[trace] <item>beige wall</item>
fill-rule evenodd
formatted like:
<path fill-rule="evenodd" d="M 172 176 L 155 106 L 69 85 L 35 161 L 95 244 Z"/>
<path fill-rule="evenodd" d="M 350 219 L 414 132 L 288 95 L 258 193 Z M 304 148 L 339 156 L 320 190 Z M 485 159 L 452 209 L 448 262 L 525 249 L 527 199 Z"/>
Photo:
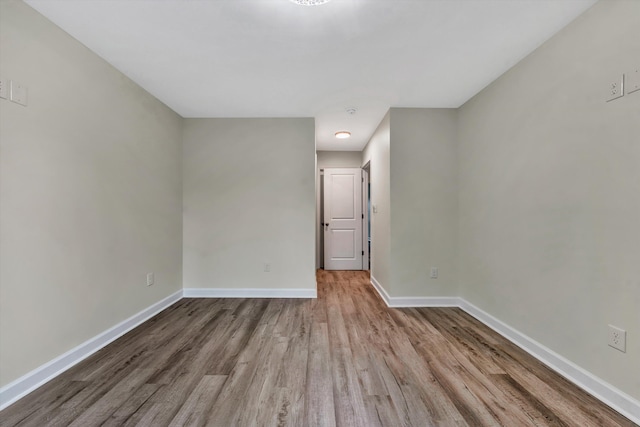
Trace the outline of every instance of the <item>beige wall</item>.
<path fill-rule="evenodd" d="M 0 234 L 1 269 L 0 274 L 0 385 L 4 385 L 126 319 L 181 288 L 181 118 L 90 51 L 22 2 L 2 0 L 0 4 L 0 67 L 2 78 L 15 80 L 29 87 L 28 107 L 0 99 Z M 155 285 L 146 287 L 146 272 L 155 272 Z"/>
<path fill-rule="evenodd" d="M 362 157 L 362 152 L 358 151 L 317 151 L 316 164 L 317 168 L 316 183 L 316 268 L 320 268 L 322 264 L 324 247 L 323 244 L 323 237 L 320 222 L 321 214 L 320 209 L 322 205 L 321 200 L 321 179 L 320 170 L 326 168 L 357 168 L 361 167 Z"/>
<path fill-rule="evenodd" d="M 607 104 L 604 99 L 610 79 L 640 66 L 640 1 L 601 1 L 460 109 L 460 209 L 459 250 L 460 282 L 464 298 L 639 400 L 640 397 L 640 91 Z M 613 324 L 627 330 L 627 353 L 622 353 L 607 346 L 607 324 Z"/>
<path fill-rule="evenodd" d="M 312 119 L 183 119 L 20 1 L 2 0 L 0 4 L 0 67 L 2 78 L 18 80 L 29 88 L 28 108 L 0 99 L 0 220 L 2 268 L 0 275 L 0 387 L 92 337 L 183 287 L 315 289 L 314 264 L 314 125 Z M 318 153 L 318 167 L 371 165 L 372 201 L 379 211 L 372 215 L 372 275 L 391 296 L 460 296 L 640 400 L 640 254 L 640 143 L 640 91 L 608 104 L 602 100 L 611 77 L 640 66 L 640 1 L 602 1 L 457 111 L 425 109 L 390 109 L 362 153 Z M 627 354 L 605 345 L 609 322 L 628 330 Z M 155 271 L 156 285 L 147 288 L 144 274 Z M 428 279 L 430 266 L 440 267 L 440 278 Z M 271 264 L 271 273 L 263 272 L 265 262 Z"/>
<path fill-rule="evenodd" d="M 435 109 L 391 108 L 390 113 L 390 132 L 391 148 L 390 165 L 391 237 L 390 244 L 391 266 L 391 297 L 458 296 L 456 264 L 458 198 L 457 191 L 457 174 L 456 109 Z M 438 267 L 438 279 L 430 279 L 430 267 Z"/>
<path fill-rule="evenodd" d="M 390 114 L 388 111 L 362 152 L 362 165 L 370 164 L 371 198 L 371 205 L 377 207 L 377 213 L 371 213 L 371 275 L 387 292 L 391 293 L 391 258 L 390 254 L 391 242 L 391 232 L 390 171 Z"/>
<path fill-rule="evenodd" d="M 184 124 L 184 202 L 184 268 L 183 284 L 185 288 L 230 288 L 315 289 L 315 152 L 314 119 L 185 119 Z M 264 263 L 270 263 L 271 273 L 264 272 Z"/>
<path fill-rule="evenodd" d="M 354 167 L 356 168 L 361 167 L 362 157 L 362 152 L 358 151 L 317 151 L 317 161 L 318 169 L 327 168 L 350 168 Z"/>

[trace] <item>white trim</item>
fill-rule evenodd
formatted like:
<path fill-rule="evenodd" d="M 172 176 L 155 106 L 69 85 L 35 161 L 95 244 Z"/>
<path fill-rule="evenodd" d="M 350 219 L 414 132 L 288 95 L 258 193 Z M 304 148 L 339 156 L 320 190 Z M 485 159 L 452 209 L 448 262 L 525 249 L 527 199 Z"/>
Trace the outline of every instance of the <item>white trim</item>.
<path fill-rule="evenodd" d="M 361 167 L 362 183 L 361 199 L 362 211 L 362 249 L 363 253 L 362 260 L 362 270 L 370 270 L 369 257 L 369 223 L 368 200 L 368 186 L 369 180 L 368 171 Z"/>
<path fill-rule="evenodd" d="M 391 308 L 429 307 L 460 307 L 461 299 L 457 297 L 391 297 L 375 278 L 374 276 L 371 276 L 371 282 L 387 306 Z"/>
<path fill-rule="evenodd" d="M 371 282 L 387 306 L 392 307 L 432 307 L 457 306 L 510 341 L 515 344 L 550 368 L 597 398 L 634 422 L 640 425 L 640 402 L 632 397 L 548 348 L 463 299 L 456 297 L 391 297 L 375 278 L 371 275 Z M 183 297 L 235 298 L 317 298 L 317 289 L 218 289 L 186 288 L 167 297 L 135 315 L 10 383 L 0 389 L 0 411 L 65 371 L 179 300 Z"/>
<path fill-rule="evenodd" d="M 460 308 L 510 341 L 537 359 L 553 370 L 631 420 L 635 423 L 640 425 L 640 402 L 632 397 L 543 345 L 461 298 Z"/>
<path fill-rule="evenodd" d="M 377 291 L 381 298 L 382 298 L 386 305 L 390 307 L 390 300 L 391 298 L 386 291 L 382 285 L 377 281 L 373 275 L 372 273 L 370 276 L 370 280 L 372 284 Z"/>
<path fill-rule="evenodd" d="M 246 288 L 242 289 L 208 288 L 185 288 L 183 291 L 183 297 L 188 298 L 317 298 L 317 289 L 258 289 Z"/>
<path fill-rule="evenodd" d="M 391 297 L 389 307 L 396 308 L 423 307 L 460 307 L 460 298 L 456 297 Z"/>
<path fill-rule="evenodd" d="M 388 307 L 430 307 L 457 306 L 519 347 L 557 373 L 561 375 L 635 423 L 640 425 L 640 402 L 632 397 L 548 348 L 477 307 L 462 298 L 456 297 L 390 297 L 386 291 L 372 275 L 370 281 Z"/>
<path fill-rule="evenodd" d="M 544 364 L 573 383 L 634 422 L 640 425 L 640 402 L 632 397 L 534 340 L 480 309 L 462 298 L 456 297 L 391 297 L 372 274 L 371 282 L 387 306 L 392 308 L 409 307 L 439 307 L 452 306 L 460 308 L 513 343 Z"/>
<path fill-rule="evenodd" d="M 184 292 L 180 290 L 94 337 L 6 385 L 0 389 L 0 410 L 5 408 L 91 355 L 150 318 L 181 299 Z"/>

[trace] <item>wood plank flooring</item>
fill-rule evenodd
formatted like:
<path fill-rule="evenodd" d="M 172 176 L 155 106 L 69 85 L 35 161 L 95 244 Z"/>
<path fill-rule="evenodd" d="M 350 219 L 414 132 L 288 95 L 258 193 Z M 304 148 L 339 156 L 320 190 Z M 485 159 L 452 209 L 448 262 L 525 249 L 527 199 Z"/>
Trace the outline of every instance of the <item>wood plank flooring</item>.
<path fill-rule="evenodd" d="M 630 426 L 636 425 L 557 375 L 464 312 L 455 308 L 388 309 L 375 292 L 366 272 L 328 272 L 318 271 L 318 299 L 184 299 L 0 413 L 0 426 L 364 426 Z"/>

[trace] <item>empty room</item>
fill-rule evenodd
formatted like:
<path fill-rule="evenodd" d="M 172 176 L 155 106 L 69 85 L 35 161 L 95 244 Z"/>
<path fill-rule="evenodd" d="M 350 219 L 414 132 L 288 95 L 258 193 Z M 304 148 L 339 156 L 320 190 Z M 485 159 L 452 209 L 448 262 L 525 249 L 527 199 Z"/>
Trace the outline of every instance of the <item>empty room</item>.
<path fill-rule="evenodd" d="M 0 0 L 0 426 L 577 426 L 640 426 L 640 0 Z"/>

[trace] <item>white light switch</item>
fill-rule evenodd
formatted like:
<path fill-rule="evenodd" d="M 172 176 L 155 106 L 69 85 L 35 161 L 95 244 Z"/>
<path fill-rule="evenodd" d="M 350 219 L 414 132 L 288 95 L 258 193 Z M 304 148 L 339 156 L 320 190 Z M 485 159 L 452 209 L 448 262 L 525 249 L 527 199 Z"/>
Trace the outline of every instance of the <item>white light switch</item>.
<path fill-rule="evenodd" d="M 9 96 L 9 92 L 8 81 L 3 79 L 0 79 L 0 98 L 5 99 L 7 99 Z"/>
<path fill-rule="evenodd" d="M 630 94 L 639 90 L 640 90 L 640 67 L 626 74 L 625 75 L 625 84 L 626 94 Z"/>
<path fill-rule="evenodd" d="M 27 106 L 27 88 L 19 83 L 14 81 L 10 81 L 10 100 L 23 106 Z"/>

